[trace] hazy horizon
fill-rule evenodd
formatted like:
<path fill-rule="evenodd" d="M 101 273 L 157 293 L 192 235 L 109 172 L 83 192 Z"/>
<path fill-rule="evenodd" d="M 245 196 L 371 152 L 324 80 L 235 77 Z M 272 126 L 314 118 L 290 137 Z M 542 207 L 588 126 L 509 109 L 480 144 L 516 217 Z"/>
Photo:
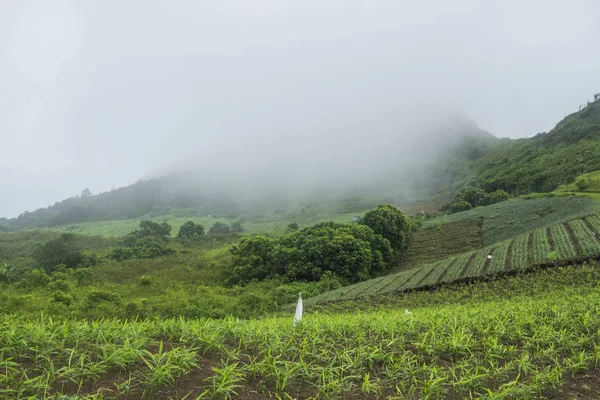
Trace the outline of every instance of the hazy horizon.
<path fill-rule="evenodd" d="M 0 123 L 2 154 L 0 158 L 0 216 L 12 217 L 78 194 L 86 186 L 96 193 L 130 184 L 142 178 L 190 166 L 218 171 L 224 169 L 269 180 L 291 173 L 299 182 L 321 177 L 328 168 L 331 180 L 347 176 L 365 179 L 383 167 L 398 168 L 419 160 L 411 146 L 418 146 L 423 130 L 445 129 L 446 117 L 461 116 L 498 137 L 528 137 L 549 129 L 600 90 L 596 87 L 600 56 L 593 50 L 600 35 L 600 3 L 589 0 L 568 2 L 548 1 L 432 1 L 416 4 L 404 1 L 345 1 L 286 3 L 274 1 L 177 1 L 169 3 L 154 1 L 51 2 L 9 0 L 2 3 L 0 17 Z M 434 148 L 431 155 L 444 150 Z"/>

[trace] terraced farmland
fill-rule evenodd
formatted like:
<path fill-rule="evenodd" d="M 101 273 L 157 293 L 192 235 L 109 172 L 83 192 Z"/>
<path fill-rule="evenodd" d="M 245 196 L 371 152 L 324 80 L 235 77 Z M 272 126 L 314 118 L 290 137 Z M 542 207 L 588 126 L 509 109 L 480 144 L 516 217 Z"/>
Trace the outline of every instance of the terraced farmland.
<path fill-rule="evenodd" d="M 479 249 L 484 247 L 482 226 L 483 218 L 477 218 L 475 219 L 460 221 L 443 225 L 429 225 L 427 229 L 421 229 L 414 233 L 410 239 L 405 252 L 399 264 L 398 269 L 410 269 L 420 265 L 434 262 L 456 254 Z"/>
<path fill-rule="evenodd" d="M 483 237 L 485 245 L 490 245 L 494 243 L 508 239 L 535 229 L 591 214 L 600 212 L 600 203 L 590 198 L 582 196 L 559 196 L 533 199 L 511 199 L 507 201 L 484 207 L 480 207 L 467 211 L 435 218 L 426 222 L 424 228 L 434 227 L 438 225 L 450 224 L 468 220 L 483 218 Z"/>
<path fill-rule="evenodd" d="M 600 215 L 596 214 L 560 223 L 533 231 L 502 242 L 495 243 L 482 249 L 468 252 L 394 274 L 331 291 L 307 300 L 306 304 L 350 299 L 363 296 L 405 291 L 412 289 L 431 287 L 451 282 L 525 270 L 540 265 L 558 261 L 562 262 L 581 260 L 600 255 Z"/>

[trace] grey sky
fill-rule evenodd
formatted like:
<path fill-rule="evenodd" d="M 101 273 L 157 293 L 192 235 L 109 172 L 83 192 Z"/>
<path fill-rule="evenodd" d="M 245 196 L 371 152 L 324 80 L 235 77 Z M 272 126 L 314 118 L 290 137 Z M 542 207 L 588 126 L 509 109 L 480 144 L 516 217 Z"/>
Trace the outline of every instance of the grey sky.
<path fill-rule="evenodd" d="M 483 128 L 498 136 L 523 137 L 545 131 L 597 91 L 600 60 L 596 38 L 600 37 L 600 3 L 594 0 L 582 1 L 351 1 L 345 0 L 263 1 L 112 1 L 47 1 L 3 0 L 0 4 L 0 216 L 11 216 L 75 195 L 86 186 L 97 192 L 128 184 L 162 167 L 196 159 L 213 166 L 221 158 L 230 169 L 275 169 L 291 157 L 300 163 L 316 149 L 335 148 L 340 139 L 360 150 L 375 136 L 406 135 L 416 115 L 427 119 L 439 110 L 457 110 L 473 118 Z"/>

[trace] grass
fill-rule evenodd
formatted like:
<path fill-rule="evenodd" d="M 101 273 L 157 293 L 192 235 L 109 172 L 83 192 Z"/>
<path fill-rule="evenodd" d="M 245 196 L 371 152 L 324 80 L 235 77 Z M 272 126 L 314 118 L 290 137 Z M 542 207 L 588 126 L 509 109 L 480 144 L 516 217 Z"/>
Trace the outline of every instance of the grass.
<path fill-rule="evenodd" d="M 592 199 L 585 196 L 558 196 L 528 199 L 516 198 L 492 205 L 473 209 L 468 211 L 443 216 L 429 220 L 423 225 L 427 228 L 471 219 L 483 218 L 483 234 L 485 245 L 489 245 L 524 233 L 529 231 L 577 217 L 600 211 L 600 204 Z"/>
<path fill-rule="evenodd" d="M 426 229 L 421 229 L 417 231 L 410 237 L 402 257 L 396 270 L 413 268 L 420 265 L 434 262 L 448 257 L 457 254 L 481 248 L 484 246 L 483 240 L 482 217 L 445 224 L 428 224 Z"/>
<path fill-rule="evenodd" d="M 502 242 L 497 242 L 482 249 L 465 253 L 428 264 L 408 269 L 380 278 L 337 289 L 306 300 L 306 304 L 316 304 L 322 302 L 341 301 L 359 297 L 433 287 L 467 279 L 479 279 L 500 274 L 510 274 L 529 270 L 537 266 L 557 262 L 563 263 L 597 257 L 600 253 L 600 215 L 593 214 L 588 216 L 556 224 L 530 232 Z"/>
<path fill-rule="evenodd" d="M 87 222 L 54 227 L 45 229 L 50 231 L 69 232 L 85 235 L 109 237 L 120 237 L 138 228 L 140 221 L 147 219 L 157 222 L 166 222 L 172 226 L 172 236 L 176 236 L 181 225 L 188 221 L 202 224 L 207 232 L 214 223 L 221 222 L 228 224 L 240 220 L 248 234 L 272 234 L 283 233 L 290 222 L 296 222 L 303 226 L 322 221 L 332 221 L 343 223 L 349 223 L 355 215 L 361 215 L 365 212 L 344 212 L 344 213 L 321 211 L 313 213 L 308 211 L 269 217 L 271 218 L 233 218 L 198 216 L 190 216 L 184 217 L 173 215 L 167 215 L 159 217 L 127 219 L 121 220 Z"/>
<path fill-rule="evenodd" d="M 561 185 L 557 188 L 557 192 L 585 192 L 600 193 L 600 170 L 588 173 L 578 176 L 573 182 L 569 184 Z M 587 187 L 582 190 L 577 186 L 577 182 L 582 180 L 587 183 Z"/>
<path fill-rule="evenodd" d="M 103 221 L 87 222 L 50 228 L 48 230 L 53 231 L 77 233 L 83 235 L 111 237 L 119 237 L 123 236 L 139 227 L 139 222 L 146 218 L 131 219 L 107 221 Z M 205 227 L 206 231 L 216 222 L 222 222 L 230 224 L 233 221 L 223 218 L 201 217 L 181 217 L 170 215 L 160 217 L 148 218 L 156 222 L 168 222 L 172 227 L 172 235 L 176 236 L 181 225 L 190 220 L 196 223 L 200 223 Z"/>
<path fill-rule="evenodd" d="M 347 309 L 322 309 L 306 314 L 300 326 L 292 327 L 292 315 L 247 321 L 202 319 L 62 321 L 41 317 L 32 320 L 11 316 L 0 316 L 0 397 L 14 399 L 37 398 L 101 399 L 114 398 L 158 398 L 337 399 L 352 398 L 375 399 L 494 399 L 509 398 L 520 399 L 598 397 L 599 393 L 594 381 L 600 361 L 600 321 L 596 316 L 600 308 L 600 295 L 595 284 L 600 278 L 600 270 L 597 263 L 545 271 L 482 285 L 466 285 L 448 288 L 432 294 L 415 293 L 386 299 L 394 303 L 347 305 Z"/>

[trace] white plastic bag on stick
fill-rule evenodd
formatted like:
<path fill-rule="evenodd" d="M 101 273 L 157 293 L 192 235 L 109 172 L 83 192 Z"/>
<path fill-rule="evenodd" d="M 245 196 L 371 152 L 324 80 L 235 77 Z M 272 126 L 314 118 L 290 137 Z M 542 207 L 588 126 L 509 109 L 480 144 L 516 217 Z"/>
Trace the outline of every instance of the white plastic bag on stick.
<path fill-rule="evenodd" d="M 296 308 L 293 324 L 293 326 L 296 326 L 301 320 L 302 319 L 303 305 L 301 294 L 300 292 Z"/>

